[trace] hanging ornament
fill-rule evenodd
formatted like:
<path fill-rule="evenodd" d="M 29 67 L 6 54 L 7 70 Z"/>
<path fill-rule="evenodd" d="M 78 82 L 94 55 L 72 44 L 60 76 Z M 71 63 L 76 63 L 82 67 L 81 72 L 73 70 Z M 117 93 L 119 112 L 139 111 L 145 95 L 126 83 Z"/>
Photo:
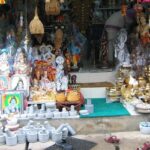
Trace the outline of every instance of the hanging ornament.
<path fill-rule="evenodd" d="M 6 1 L 4 0 L 0 0 L 0 4 L 6 4 Z"/>
<path fill-rule="evenodd" d="M 23 27 L 23 15 L 21 11 L 20 18 L 20 23 L 19 21 L 20 27 Z"/>
<path fill-rule="evenodd" d="M 29 27 L 30 33 L 34 35 L 39 43 L 41 43 L 44 33 L 44 28 L 43 24 L 40 20 L 37 12 L 37 7 L 35 10 L 35 15 L 33 19 L 33 21 L 32 19 L 29 25 Z"/>
<path fill-rule="evenodd" d="M 140 4 L 138 3 L 134 5 L 134 9 L 138 15 L 139 14 L 143 11 L 143 6 Z"/>
<path fill-rule="evenodd" d="M 64 3 L 64 0 L 60 0 L 60 3 Z"/>
<path fill-rule="evenodd" d="M 46 15 L 59 15 L 60 13 L 60 4 L 58 0 L 45 0 L 45 7 Z"/>
<path fill-rule="evenodd" d="M 54 46 L 56 50 L 61 48 L 63 40 L 63 31 L 61 29 L 57 29 L 55 33 Z"/>
<path fill-rule="evenodd" d="M 122 3 L 121 8 L 121 12 L 122 16 L 126 16 L 127 9 L 126 0 L 123 0 Z"/>

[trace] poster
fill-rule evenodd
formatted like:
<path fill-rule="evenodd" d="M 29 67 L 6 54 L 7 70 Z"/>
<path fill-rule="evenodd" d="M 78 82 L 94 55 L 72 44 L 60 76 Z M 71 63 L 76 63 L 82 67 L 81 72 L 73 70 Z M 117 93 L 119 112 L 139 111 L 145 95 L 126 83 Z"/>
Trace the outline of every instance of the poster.
<path fill-rule="evenodd" d="M 5 91 L 1 92 L 1 112 L 4 114 L 9 114 L 13 113 L 15 114 L 22 113 L 23 109 L 23 94 L 20 92 L 15 91 L 7 92 L 3 92 Z"/>
<path fill-rule="evenodd" d="M 9 90 L 10 86 L 10 78 L 6 76 L 2 75 L 0 75 L 0 90 Z"/>

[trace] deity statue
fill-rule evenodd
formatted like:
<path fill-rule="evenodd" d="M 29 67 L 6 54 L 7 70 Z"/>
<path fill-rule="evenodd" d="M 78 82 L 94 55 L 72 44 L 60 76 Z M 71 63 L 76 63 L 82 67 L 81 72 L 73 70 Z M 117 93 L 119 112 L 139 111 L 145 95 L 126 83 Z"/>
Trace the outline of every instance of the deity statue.
<path fill-rule="evenodd" d="M 64 60 L 65 59 L 61 56 L 58 56 L 56 59 L 56 65 L 57 63 L 56 72 L 56 90 L 59 91 L 63 91 L 68 89 L 68 77 L 64 75 L 64 69 L 63 71 L 64 66 L 63 68 Z"/>
<path fill-rule="evenodd" d="M 24 74 L 29 75 L 31 71 L 31 69 L 27 61 L 27 58 L 24 51 L 22 49 L 18 49 L 18 53 L 17 51 L 14 64 L 14 70 L 16 74 Z"/>
<path fill-rule="evenodd" d="M 48 75 L 47 71 L 44 71 L 44 74 L 42 78 L 41 77 L 40 86 L 41 88 L 47 91 L 55 90 L 55 84 L 48 79 Z"/>
<path fill-rule="evenodd" d="M 80 61 L 80 51 L 81 53 L 80 45 L 76 43 L 72 40 L 68 47 L 68 49 L 72 57 L 73 68 L 78 68 L 78 65 Z"/>
<path fill-rule="evenodd" d="M 141 43 L 144 45 L 142 46 L 146 46 L 149 42 L 150 44 L 150 34 L 149 29 L 150 31 L 150 26 L 146 23 L 146 19 L 144 15 L 143 14 L 139 16 L 137 21 L 138 21 L 139 26 L 137 28 L 138 34 L 139 32 Z"/>
<path fill-rule="evenodd" d="M 10 72 L 10 68 L 8 60 L 8 54 L 5 52 L 3 52 L 0 56 L 0 75 L 7 75 L 8 76 Z"/>
<path fill-rule="evenodd" d="M 124 64 L 128 64 L 129 66 L 130 62 L 130 55 L 127 48 L 126 44 L 127 38 L 127 33 L 125 29 L 121 29 L 119 33 L 118 34 L 117 38 L 115 42 L 115 56 L 118 60 L 119 62 L 119 66 Z"/>

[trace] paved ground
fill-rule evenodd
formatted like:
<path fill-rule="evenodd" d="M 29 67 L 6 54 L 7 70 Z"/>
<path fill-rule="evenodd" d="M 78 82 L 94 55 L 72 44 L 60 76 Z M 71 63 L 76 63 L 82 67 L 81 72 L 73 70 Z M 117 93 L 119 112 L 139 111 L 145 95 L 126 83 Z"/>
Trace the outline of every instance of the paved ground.
<path fill-rule="evenodd" d="M 150 135 L 143 135 L 139 132 L 120 132 L 116 133 L 112 133 L 112 135 L 116 135 L 121 140 L 120 145 L 120 150 L 136 150 L 136 148 L 140 146 L 145 142 L 149 140 L 150 142 Z M 78 135 L 74 137 L 78 138 L 95 142 L 97 145 L 91 150 L 115 150 L 114 146 L 105 142 L 103 139 L 109 135 L 103 134 L 92 134 L 90 135 Z M 33 150 L 42 150 L 48 147 L 54 143 L 52 142 L 45 143 L 41 143 L 37 142 L 39 143 L 30 144 L 30 148 Z M 24 150 L 25 146 L 24 144 L 20 144 L 20 145 L 10 147 L 8 146 L 0 146 L 0 150 Z M 81 150 L 83 150 L 82 148 Z"/>

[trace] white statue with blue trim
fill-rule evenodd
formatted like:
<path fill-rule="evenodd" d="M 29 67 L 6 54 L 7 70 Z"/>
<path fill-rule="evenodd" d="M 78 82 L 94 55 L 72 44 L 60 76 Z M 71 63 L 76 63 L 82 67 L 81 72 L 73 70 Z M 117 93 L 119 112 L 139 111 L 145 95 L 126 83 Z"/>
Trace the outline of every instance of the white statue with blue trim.
<path fill-rule="evenodd" d="M 59 91 L 66 91 L 68 88 L 68 78 L 64 73 L 64 69 L 63 71 L 64 67 L 63 66 L 64 62 L 64 58 L 62 56 L 58 56 L 56 59 L 56 65 L 57 63 L 56 72 L 56 82 L 55 80 L 56 84 L 56 90 Z"/>
<path fill-rule="evenodd" d="M 126 44 L 127 38 L 127 32 L 123 27 L 119 32 L 116 39 L 115 44 L 115 58 L 117 58 L 119 62 L 118 66 L 120 66 L 124 64 L 129 65 L 130 65 L 130 55 L 127 48 Z"/>
<path fill-rule="evenodd" d="M 19 48 L 17 51 L 14 64 L 14 70 L 15 74 L 21 74 L 30 75 L 31 71 L 31 68 L 28 62 L 27 57 L 27 56 L 24 49 L 23 48 Z"/>
<path fill-rule="evenodd" d="M 10 72 L 10 66 L 8 60 L 8 55 L 6 49 L 1 49 L 0 52 L 0 75 L 4 75 L 9 76 Z"/>

